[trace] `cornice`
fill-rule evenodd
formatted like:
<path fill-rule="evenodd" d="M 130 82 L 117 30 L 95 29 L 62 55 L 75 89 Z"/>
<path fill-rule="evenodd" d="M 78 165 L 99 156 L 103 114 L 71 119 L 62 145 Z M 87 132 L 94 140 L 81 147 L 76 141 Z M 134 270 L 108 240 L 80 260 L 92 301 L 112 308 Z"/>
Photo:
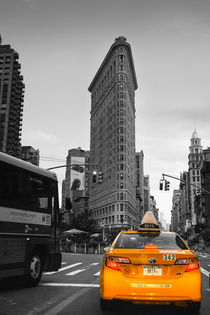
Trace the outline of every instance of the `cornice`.
<path fill-rule="evenodd" d="M 128 49 L 129 53 L 128 55 L 130 60 L 132 73 L 133 77 L 135 91 L 138 87 L 137 80 L 135 70 L 132 53 L 130 44 L 128 42 L 127 43 L 125 38 L 121 36 L 122 37 L 117 38 L 113 44 L 112 45 L 104 59 L 93 80 L 92 81 L 88 89 L 89 92 L 91 92 L 94 86 L 96 81 L 100 75 L 105 65 L 109 59 L 115 48 L 122 45 L 126 46 Z"/>

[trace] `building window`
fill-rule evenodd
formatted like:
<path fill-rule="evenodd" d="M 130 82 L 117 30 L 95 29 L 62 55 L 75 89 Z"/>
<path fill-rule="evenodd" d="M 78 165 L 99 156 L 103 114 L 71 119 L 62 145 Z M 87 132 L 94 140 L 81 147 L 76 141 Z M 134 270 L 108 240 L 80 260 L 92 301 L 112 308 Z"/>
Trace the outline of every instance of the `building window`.
<path fill-rule="evenodd" d="M 126 160 L 124 159 L 124 155 L 122 154 L 121 153 L 119 157 L 120 159 L 118 160 L 122 161 Z"/>
<path fill-rule="evenodd" d="M 122 54 L 118 55 L 119 62 L 122 63 L 124 62 L 124 57 L 126 57 Z"/>
<path fill-rule="evenodd" d="M 124 170 L 124 164 L 118 164 L 119 171 L 120 170 Z"/>

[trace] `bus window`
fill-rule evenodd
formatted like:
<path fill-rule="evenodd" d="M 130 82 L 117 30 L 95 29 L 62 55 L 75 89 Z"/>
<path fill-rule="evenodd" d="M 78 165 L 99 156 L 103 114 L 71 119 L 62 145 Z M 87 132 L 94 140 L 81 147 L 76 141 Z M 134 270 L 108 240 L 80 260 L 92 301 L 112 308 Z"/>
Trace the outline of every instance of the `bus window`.
<path fill-rule="evenodd" d="M 48 180 L 39 176 L 35 175 L 31 175 L 28 179 L 28 183 L 26 193 L 26 197 L 27 203 L 30 207 L 31 208 L 37 210 L 48 210 L 49 213 L 50 211 L 48 202 L 49 200 L 50 194 L 49 189 L 50 185 Z"/>
<path fill-rule="evenodd" d="M 52 213 L 52 221 L 55 226 L 58 225 L 59 221 L 59 212 L 58 195 L 57 187 L 56 183 L 51 183 L 51 197 Z"/>

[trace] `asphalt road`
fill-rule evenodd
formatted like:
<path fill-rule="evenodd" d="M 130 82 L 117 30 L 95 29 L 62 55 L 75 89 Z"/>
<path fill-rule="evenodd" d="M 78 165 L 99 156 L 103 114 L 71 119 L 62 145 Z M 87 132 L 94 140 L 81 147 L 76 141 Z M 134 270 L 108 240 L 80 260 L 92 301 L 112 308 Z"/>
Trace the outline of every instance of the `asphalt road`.
<path fill-rule="evenodd" d="M 64 315 L 70 314 L 75 315 L 96 315 L 105 314 L 100 310 L 99 299 L 99 271 L 103 256 L 91 254 L 76 254 L 64 253 L 62 267 L 59 272 L 43 274 L 41 282 L 37 287 L 31 288 L 24 288 L 18 278 L 10 281 L 3 281 L 0 286 L 0 315 L 53 315 L 57 314 Z M 163 315 L 170 314 L 191 314 L 184 308 L 166 307 L 142 306 L 126 304 L 121 303 L 116 305 L 114 309 L 106 314 L 128 314 L 155 315 L 159 314 Z M 207 271 L 210 272 L 210 255 L 198 255 L 202 269 L 202 292 L 203 296 L 200 314 L 205 315 L 210 314 L 210 290 L 209 288 L 210 282 Z"/>

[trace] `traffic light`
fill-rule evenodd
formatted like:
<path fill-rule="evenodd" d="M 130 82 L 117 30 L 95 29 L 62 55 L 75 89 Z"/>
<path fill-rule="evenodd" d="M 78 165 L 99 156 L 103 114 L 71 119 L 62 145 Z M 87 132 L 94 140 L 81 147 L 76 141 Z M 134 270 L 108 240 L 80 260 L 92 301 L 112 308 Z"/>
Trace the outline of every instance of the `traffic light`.
<path fill-rule="evenodd" d="M 102 183 L 103 181 L 103 172 L 99 172 L 98 175 L 98 183 Z"/>
<path fill-rule="evenodd" d="M 163 190 L 163 180 L 160 180 L 159 189 L 162 190 Z"/>
<path fill-rule="evenodd" d="M 93 183 L 96 183 L 97 181 L 97 172 L 95 171 L 93 171 L 93 175 L 92 179 Z"/>
<path fill-rule="evenodd" d="M 170 182 L 166 180 L 165 181 L 165 191 L 169 191 L 170 189 Z"/>

